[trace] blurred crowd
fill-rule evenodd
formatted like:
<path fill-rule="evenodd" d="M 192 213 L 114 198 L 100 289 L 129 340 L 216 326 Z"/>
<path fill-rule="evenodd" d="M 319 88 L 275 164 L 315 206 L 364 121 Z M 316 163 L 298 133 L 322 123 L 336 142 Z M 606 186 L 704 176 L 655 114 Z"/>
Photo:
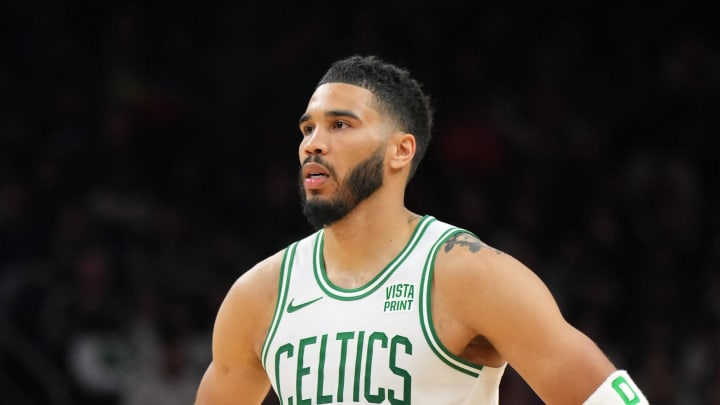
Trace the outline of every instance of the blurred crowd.
<path fill-rule="evenodd" d="M 297 194 L 297 121 L 318 79 L 333 60 L 356 53 L 376 55 L 409 68 L 433 98 L 437 121 L 432 145 L 407 193 L 408 208 L 472 230 L 488 243 L 517 257 L 545 279 L 567 319 L 596 341 L 618 366 L 629 370 L 653 404 L 720 404 L 720 164 L 713 146 L 720 132 L 720 49 L 712 13 L 702 9 L 684 10 L 673 2 L 646 10 L 637 6 L 577 5 L 570 8 L 510 3 L 498 8 L 460 1 L 391 0 L 378 7 L 356 2 L 349 10 L 324 0 L 316 2 L 116 2 L 17 0 L 5 2 L 0 13 L 0 267 L 0 404 L 148 405 L 192 403 L 198 382 L 210 359 L 210 338 L 215 312 L 232 282 L 253 264 L 311 231 L 300 213 Z M 541 403 L 510 368 L 501 386 L 501 402 L 513 405 Z"/>

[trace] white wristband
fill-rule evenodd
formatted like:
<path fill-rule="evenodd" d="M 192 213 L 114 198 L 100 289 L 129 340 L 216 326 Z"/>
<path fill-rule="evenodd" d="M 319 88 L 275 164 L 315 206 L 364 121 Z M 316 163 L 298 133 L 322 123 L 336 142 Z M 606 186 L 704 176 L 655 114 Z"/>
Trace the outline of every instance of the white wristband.
<path fill-rule="evenodd" d="M 591 394 L 583 404 L 584 405 L 645 405 L 649 404 L 646 398 L 625 370 L 616 370 Z"/>

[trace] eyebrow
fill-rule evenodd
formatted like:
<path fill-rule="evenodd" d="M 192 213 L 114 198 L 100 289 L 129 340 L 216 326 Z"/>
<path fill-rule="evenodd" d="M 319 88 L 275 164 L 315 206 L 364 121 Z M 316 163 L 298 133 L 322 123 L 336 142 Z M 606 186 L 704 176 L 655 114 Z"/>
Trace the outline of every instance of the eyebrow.
<path fill-rule="evenodd" d="M 360 121 L 360 119 L 356 114 L 349 110 L 330 110 L 323 115 L 326 117 L 347 117 L 355 119 Z M 301 116 L 299 120 L 299 124 L 302 124 L 310 119 L 310 114 L 306 113 Z"/>

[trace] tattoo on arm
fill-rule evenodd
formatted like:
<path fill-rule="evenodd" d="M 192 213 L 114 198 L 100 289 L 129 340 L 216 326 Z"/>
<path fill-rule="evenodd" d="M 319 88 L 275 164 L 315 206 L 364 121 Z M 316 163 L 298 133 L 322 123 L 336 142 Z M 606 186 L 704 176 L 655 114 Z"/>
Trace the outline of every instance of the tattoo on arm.
<path fill-rule="evenodd" d="M 466 233 L 460 233 L 455 235 L 445 242 L 444 250 L 447 252 L 451 251 L 456 246 L 462 247 L 466 247 L 473 253 L 477 252 L 484 248 L 493 249 L 498 255 L 503 253 L 499 250 L 493 248 L 471 235 Z"/>

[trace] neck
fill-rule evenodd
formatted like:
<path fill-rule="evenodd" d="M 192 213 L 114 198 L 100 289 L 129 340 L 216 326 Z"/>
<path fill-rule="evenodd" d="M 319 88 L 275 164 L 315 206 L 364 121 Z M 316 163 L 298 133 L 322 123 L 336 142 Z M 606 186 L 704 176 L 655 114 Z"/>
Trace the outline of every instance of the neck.
<path fill-rule="evenodd" d="M 402 203 L 391 207 L 371 198 L 358 205 L 349 215 L 325 229 L 324 258 L 328 275 L 336 284 L 345 287 L 356 287 L 371 279 L 391 261 L 404 247 L 411 236 L 421 216 L 411 213 Z"/>

